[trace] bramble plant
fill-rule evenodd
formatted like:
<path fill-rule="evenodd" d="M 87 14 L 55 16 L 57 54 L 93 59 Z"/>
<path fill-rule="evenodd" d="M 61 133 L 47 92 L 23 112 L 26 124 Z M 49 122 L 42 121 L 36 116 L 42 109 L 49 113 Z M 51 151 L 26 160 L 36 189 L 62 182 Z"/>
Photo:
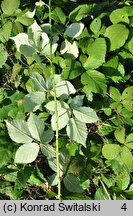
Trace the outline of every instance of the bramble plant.
<path fill-rule="evenodd" d="M 12 199 L 54 199 L 133 199 L 133 181 L 132 177 L 133 165 L 133 158 L 132 151 L 133 147 L 132 118 L 133 104 L 132 100 L 133 96 L 132 78 L 133 54 L 133 7 L 130 1 L 113 2 L 105 1 L 101 3 L 92 3 L 76 1 L 37 1 L 33 4 L 18 0 L 3 0 L 1 4 L 0 52 L 0 75 L 1 79 L 0 96 L 0 168 L 1 187 L 0 191 L 1 197 L 8 197 Z"/>

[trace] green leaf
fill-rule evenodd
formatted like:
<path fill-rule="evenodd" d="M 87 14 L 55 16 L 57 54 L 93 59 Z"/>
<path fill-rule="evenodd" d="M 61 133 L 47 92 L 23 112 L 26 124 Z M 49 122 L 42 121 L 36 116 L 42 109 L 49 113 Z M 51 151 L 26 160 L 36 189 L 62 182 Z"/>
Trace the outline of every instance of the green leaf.
<path fill-rule="evenodd" d="M 120 114 L 122 118 L 123 118 L 125 123 L 131 126 L 133 125 L 133 117 L 132 119 L 133 115 L 133 112 L 128 110 L 127 109 L 123 107 L 123 109 L 122 109 Z"/>
<path fill-rule="evenodd" d="M 17 176 L 18 170 L 15 170 L 14 168 L 14 172 L 9 173 L 5 175 L 4 174 L 4 179 L 7 181 L 12 182 L 16 182 L 17 180 Z M 13 165 L 9 165 L 8 167 L 14 167 L 15 168 Z"/>
<path fill-rule="evenodd" d="M 10 151 L 6 148 L 1 146 L 0 149 L 0 167 L 5 166 L 3 165 L 7 165 L 10 160 L 11 156 L 10 158 Z"/>
<path fill-rule="evenodd" d="M 108 195 L 104 189 L 105 188 L 99 187 L 101 188 L 98 188 L 95 194 L 94 199 L 97 200 L 109 200 L 109 199 Z"/>
<path fill-rule="evenodd" d="M 71 38 L 75 38 L 79 36 L 82 32 L 84 28 L 84 24 L 82 23 L 73 23 L 69 26 L 68 26 L 64 34 Z"/>
<path fill-rule="evenodd" d="M 133 183 L 132 183 L 129 188 L 129 189 L 124 192 L 129 195 L 133 195 Z"/>
<path fill-rule="evenodd" d="M 87 72 L 83 73 L 82 77 L 81 75 L 81 80 L 82 84 L 87 85 L 87 89 L 92 92 L 96 93 L 105 94 L 107 89 L 107 84 L 106 84 L 107 82 L 104 74 L 100 73 L 99 71 L 93 70 L 88 70 Z"/>
<path fill-rule="evenodd" d="M 33 18 L 29 18 L 24 16 L 26 14 L 19 15 L 21 14 L 19 14 L 16 19 L 16 20 L 14 21 L 22 24 L 26 26 L 29 26 L 33 24 L 34 20 Z"/>
<path fill-rule="evenodd" d="M 58 42 L 59 38 L 56 34 L 54 37 L 53 35 L 52 48 L 52 54 L 54 54 L 58 46 L 57 40 Z M 46 55 L 44 56 L 49 56 L 50 54 L 50 43 L 48 43 L 48 44 L 44 46 L 44 49 L 42 46 L 41 54 Z M 46 37 L 45 39 L 46 35 L 44 35 L 43 39 L 44 43 L 46 41 Z"/>
<path fill-rule="evenodd" d="M 38 109 L 39 109 L 45 98 L 45 93 L 41 92 L 31 92 L 25 96 L 24 101 L 24 106 L 25 112 L 32 112 L 37 110 Z"/>
<path fill-rule="evenodd" d="M 133 142 L 131 143 L 125 143 L 125 146 L 130 149 L 133 149 Z"/>
<path fill-rule="evenodd" d="M 34 71 L 31 75 L 31 78 L 34 85 L 36 89 L 36 90 L 41 92 L 42 90 L 42 92 L 46 91 L 46 83 L 44 79 L 39 73 L 35 72 Z"/>
<path fill-rule="evenodd" d="M 110 26 L 106 29 L 105 36 L 106 37 L 109 39 L 110 43 L 110 51 L 114 51 L 114 50 L 118 49 L 124 45 L 128 37 L 129 31 L 126 27 L 125 25 L 121 24 L 114 24 Z M 123 35 L 123 37 L 120 37 L 120 35 Z"/>
<path fill-rule="evenodd" d="M 52 158 L 51 156 L 49 159 L 48 157 L 48 163 L 50 167 L 53 171 L 57 172 L 57 162 L 56 157 Z M 60 164 L 60 176 L 64 175 L 63 174 L 63 171 L 65 159 L 64 161 L 60 159 L 62 159 L 62 153 L 60 153 L 60 158 L 59 156 Z"/>
<path fill-rule="evenodd" d="M 41 139 L 41 137 L 43 134 L 45 127 L 44 121 L 41 119 L 36 115 L 32 113 L 31 113 L 29 118 L 28 119 L 27 124 L 28 122 L 28 127 L 32 137 L 37 140 L 40 141 Z"/>
<path fill-rule="evenodd" d="M 20 45 L 19 49 L 20 53 L 26 57 L 33 57 L 35 54 L 35 49 L 32 47 L 28 45 L 22 45 L 24 44 Z"/>
<path fill-rule="evenodd" d="M 66 16 L 60 7 L 56 7 L 52 12 L 52 19 L 57 22 L 64 24 L 65 24 L 66 18 Z"/>
<path fill-rule="evenodd" d="M 45 144 L 51 142 L 54 136 L 54 132 L 50 129 L 47 130 L 42 133 L 44 134 L 41 134 L 41 142 Z"/>
<path fill-rule="evenodd" d="M 133 54 L 133 38 L 131 38 L 131 39 L 128 43 L 128 47 L 130 52 Z"/>
<path fill-rule="evenodd" d="M 100 30 L 102 23 L 101 24 L 101 19 L 100 18 L 96 18 L 91 22 L 90 27 L 91 31 L 95 34 L 97 34 Z"/>
<path fill-rule="evenodd" d="M 85 123 L 94 123 L 98 121 L 98 118 L 96 112 L 92 109 L 88 107 L 77 107 L 76 109 L 76 106 L 73 110 L 73 113 L 74 115 L 77 119 L 78 120 Z"/>
<path fill-rule="evenodd" d="M 121 154 L 120 154 L 122 162 L 123 162 L 128 170 L 132 170 L 133 168 L 133 156 L 130 150 L 125 146 L 122 148 Z"/>
<path fill-rule="evenodd" d="M 128 186 L 130 182 L 130 174 L 129 176 L 128 172 L 125 171 L 127 170 L 124 171 L 117 176 L 116 175 L 115 181 L 120 189 L 121 190 L 125 190 Z"/>
<path fill-rule="evenodd" d="M 109 160 L 113 160 L 114 159 L 118 156 L 121 151 L 121 147 L 119 145 L 113 144 L 107 144 L 105 145 L 104 145 L 102 149 L 102 153 L 105 158 Z"/>
<path fill-rule="evenodd" d="M 90 186 L 90 181 L 91 180 L 87 179 L 86 180 L 81 183 L 83 184 L 81 184 L 83 189 L 85 190 L 89 188 Z"/>
<path fill-rule="evenodd" d="M 22 66 L 21 65 L 16 63 L 16 65 L 15 63 L 13 67 L 11 79 L 12 81 L 15 80 L 15 79 L 18 75 L 22 68 Z"/>
<path fill-rule="evenodd" d="M 125 11 L 127 11 L 128 16 L 133 16 L 133 6 L 129 5 L 124 7 Z"/>
<path fill-rule="evenodd" d="M 26 184 L 31 175 L 34 170 L 34 167 L 32 166 L 25 166 L 23 170 L 22 168 L 17 174 L 17 178 L 18 182 L 22 185 L 21 186 L 25 187 Z"/>
<path fill-rule="evenodd" d="M 74 40 L 73 43 L 71 43 L 67 40 L 66 40 L 62 42 L 61 46 L 60 51 L 63 56 L 63 53 L 65 57 L 70 57 L 68 58 L 72 57 L 70 58 L 75 59 L 78 57 L 79 53 L 78 47 L 76 42 Z"/>
<path fill-rule="evenodd" d="M 41 28 L 37 23 L 36 20 L 30 27 L 29 25 L 28 32 L 28 37 L 32 46 L 36 49 L 40 47 L 41 48 L 40 46 L 41 38 L 42 29 Z M 46 44 L 50 41 L 48 40 L 49 41 L 46 40 L 47 43 Z"/>
<path fill-rule="evenodd" d="M 11 0 L 13 1 L 7 0 L 3 0 L 5 1 L 2 1 L 1 7 L 3 11 L 3 12 L 9 16 L 14 14 L 14 13 L 18 8 L 20 4 L 20 0 Z"/>
<path fill-rule="evenodd" d="M 85 94 L 88 100 L 88 101 L 92 101 L 93 99 L 93 94 L 90 90 L 90 86 L 89 85 L 85 85 L 82 90 Z"/>
<path fill-rule="evenodd" d="M 105 136 L 109 134 L 114 131 L 114 128 L 109 124 L 105 124 L 105 123 L 101 126 L 103 127 L 99 126 L 99 128 L 100 132 Z"/>
<path fill-rule="evenodd" d="M 120 23 L 125 23 L 129 24 L 129 21 L 128 14 L 125 7 L 121 8 L 119 8 L 115 10 L 114 9 L 110 15 L 110 19 L 113 24 Z"/>
<path fill-rule="evenodd" d="M 125 88 L 125 89 L 122 94 L 122 103 L 125 108 L 130 111 L 133 111 L 133 86 L 132 86 Z"/>
<path fill-rule="evenodd" d="M 7 59 L 7 53 L 4 49 L 4 48 L 3 44 L 0 44 L 0 68 L 2 68 L 2 67 L 5 63 Z"/>
<path fill-rule="evenodd" d="M 93 43 L 94 43 L 94 39 L 88 35 L 85 37 L 81 38 L 78 42 L 79 46 L 84 54 L 88 54 L 89 56 L 89 50 Z M 80 58 L 81 63 L 84 64 L 87 58 L 87 56 L 81 55 Z"/>
<path fill-rule="evenodd" d="M 66 200 L 91 200 L 91 198 L 87 195 L 79 193 L 76 193 L 72 194 L 72 193 L 69 195 L 63 196 L 63 199 Z"/>
<path fill-rule="evenodd" d="M 48 184 L 51 186 L 54 186 L 58 184 L 58 182 L 57 173 L 54 173 L 54 174 L 50 176 L 48 180 Z"/>
<path fill-rule="evenodd" d="M 68 81 L 63 81 L 59 82 L 56 86 L 56 95 L 57 97 L 61 97 L 65 98 L 69 96 L 71 94 L 75 94 L 76 92 L 76 90 L 72 84 Z"/>
<path fill-rule="evenodd" d="M 70 116 L 68 110 L 62 108 L 62 110 L 61 108 L 58 112 L 58 128 L 59 130 L 65 127 L 67 124 L 70 118 Z M 53 131 L 54 130 L 56 130 L 56 115 L 54 114 L 51 119 L 51 123 Z"/>
<path fill-rule="evenodd" d="M 7 42 L 9 39 L 11 34 L 12 28 L 12 22 L 9 21 L 5 23 L 0 30 L 0 41 L 3 43 Z"/>
<path fill-rule="evenodd" d="M 48 158 L 54 158 L 56 156 L 55 149 L 53 148 L 54 147 L 48 144 L 42 144 L 40 145 L 42 153 L 42 154 L 46 156 Z"/>
<path fill-rule="evenodd" d="M 75 193 L 82 193 L 83 191 L 82 186 L 81 188 L 80 183 L 78 179 L 78 178 L 72 175 L 67 175 L 69 176 L 66 176 L 63 180 L 65 186 L 68 191 Z"/>
<path fill-rule="evenodd" d="M 120 142 L 122 144 L 124 144 L 125 140 L 125 128 L 121 126 L 122 127 L 117 128 L 114 133 L 115 137 L 119 143 Z"/>
<path fill-rule="evenodd" d="M 12 173 L 17 172 L 17 168 L 13 167 L 12 168 L 12 164 L 11 166 L 9 165 L 8 167 L 4 167 L 4 165 L 1 169 L 0 167 L 0 174 L 3 175 L 7 175 Z M 9 159 L 9 156 L 8 157 Z"/>
<path fill-rule="evenodd" d="M 23 32 L 23 26 L 20 24 L 22 23 L 16 22 L 11 23 L 13 24 L 12 30 L 12 34 L 15 35 L 19 34 L 19 33 Z"/>
<path fill-rule="evenodd" d="M 92 9 L 94 8 L 95 4 L 84 4 L 77 6 L 71 13 L 70 11 L 69 17 L 71 21 L 76 20 L 74 21 L 79 21 L 84 18 L 88 16 L 92 15 Z"/>
<path fill-rule="evenodd" d="M 29 144 L 25 144 L 21 146 L 20 146 L 16 152 L 15 157 L 15 163 L 20 163 L 24 164 L 31 163 L 35 160 L 38 155 L 39 151 L 39 145 L 36 143 L 27 143 Z"/>
<path fill-rule="evenodd" d="M 68 104 L 63 101 L 58 101 L 57 99 L 57 107 L 58 113 L 61 109 L 65 109 L 65 110 L 69 109 L 69 108 Z M 51 112 L 52 115 L 55 111 L 55 102 L 52 100 L 46 104 L 45 107 L 45 108 Z"/>
<path fill-rule="evenodd" d="M 106 51 L 106 42 L 104 38 L 97 38 L 90 46 L 88 51 L 89 55 L 88 59 L 87 60 L 84 65 L 85 69 L 95 69 L 102 65 L 105 61 Z"/>
<path fill-rule="evenodd" d="M 28 39 L 28 35 L 25 33 L 20 33 L 14 37 L 9 37 L 13 40 L 14 40 L 16 47 L 18 52 L 22 52 L 20 50 L 20 48 L 23 44 L 26 48 L 27 45 L 27 48 L 30 47 L 32 48 L 30 44 Z"/>
<path fill-rule="evenodd" d="M 76 176 L 81 176 L 80 179 L 82 179 L 81 182 L 88 177 L 87 174 L 88 170 L 89 172 L 88 166 L 85 165 L 85 163 L 86 163 L 84 159 L 85 159 L 84 156 L 80 156 L 84 154 L 83 153 L 80 148 L 80 144 L 77 144 L 76 142 L 78 149 L 78 150 L 75 156 L 76 157 L 71 157 L 71 159 L 69 163 L 70 163 L 68 168 L 67 173 L 72 174 Z M 68 144 L 71 146 L 71 143 Z"/>
<path fill-rule="evenodd" d="M 87 128 L 85 123 L 78 121 L 77 119 L 71 118 L 68 123 L 67 125 L 66 132 L 67 130 L 67 134 L 71 140 L 75 140 L 74 141 L 81 144 L 86 147 L 87 132 Z"/>
<path fill-rule="evenodd" d="M 123 65 L 123 63 L 122 65 L 119 61 L 118 68 L 118 72 L 120 72 L 121 76 L 124 77 L 125 73 L 125 69 Z"/>
<path fill-rule="evenodd" d="M 42 32 L 42 30 L 40 26 L 38 25 L 36 21 L 28 28 L 28 37 L 30 41 L 31 46 L 40 51 L 44 49 L 45 46 L 49 43 L 49 39 L 47 34 L 44 32 Z"/>
<path fill-rule="evenodd" d="M 46 181 L 47 180 L 43 180 L 39 177 L 37 172 L 35 171 L 37 170 L 35 170 L 28 180 L 28 182 L 31 186 L 32 185 L 36 186 L 34 185 L 39 186 L 45 191 L 47 190 L 44 190 L 43 182 L 44 184 Z"/>
<path fill-rule="evenodd" d="M 129 134 L 126 138 L 126 143 L 130 143 L 133 142 L 133 133 Z"/>
<path fill-rule="evenodd" d="M 6 124 L 10 138 L 17 143 L 29 143 L 33 140 L 32 138 L 26 122 L 22 120 L 7 121 L 6 119 Z"/>
<path fill-rule="evenodd" d="M 77 96 L 73 98 L 70 104 L 71 107 L 74 108 L 81 107 L 83 104 L 84 95 L 77 95 Z"/>
<path fill-rule="evenodd" d="M 112 79 L 114 82 L 117 78 L 119 81 L 119 76 L 121 79 L 121 74 L 119 73 L 117 69 L 118 69 L 119 61 L 118 56 L 114 56 L 110 58 L 103 64 L 102 69 L 103 73 L 108 77 Z"/>
<path fill-rule="evenodd" d="M 101 174 L 102 180 L 108 188 L 115 186 L 114 177 L 115 176 L 111 176 L 107 174 L 102 174 L 104 173 Z"/>
<path fill-rule="evenodd" d="M 83 68 L 79 61 L 74 61 L 71 59 L 66 59 L 62 58 L 59 62 L 61 66 L 62 70 L 62 78 L 66 80 L 71 80 L 77 77 L 83 72 Z"/>
<path fill-rule="evenodd" d="M 23 16 L 29 18 L 33 18 L 35 14 L 36 10 L 36 9 L 35 7 L 33 11 L 27 11 L 26 14 L 25 12 Z"/>
<path fill-rule="evenodd" d="M 79 145 L 77 143 L 73 142 L 72 142 L 68 144 L 67 147 L 67 148 L 69 152 L 70 156 L 75 156 L 77 151 L 78 151 L 79 147 Z"/>
<path fill-rule="evenodd" d="M 111 86 L 109 92 L 112 99 L 116 101 L 116 102 L 121 100 L 121 95 L 118 89 L 114 87 Z"/>

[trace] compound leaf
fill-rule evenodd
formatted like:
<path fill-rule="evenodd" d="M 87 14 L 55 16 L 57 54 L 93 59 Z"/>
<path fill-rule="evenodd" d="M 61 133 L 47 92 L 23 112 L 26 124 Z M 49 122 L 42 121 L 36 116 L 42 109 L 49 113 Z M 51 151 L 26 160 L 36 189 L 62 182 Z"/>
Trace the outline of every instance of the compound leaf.
<path fill-rule="evenodd" d="M 76 142 L 81 144 L 86 147 L 87 132 L 87 128 L 85 123 L 78 121 L 77 119 L 71 118 L 68 123 L 67 125 L 66 132 L 67 130 L 67 134 L 70 138 L 70 139 L 75 141 Z"/>
<path fill-rule="evenodd" d="M 42 91 L 43 93 L 46 89 L 46 84 L 44 79 L 39 73 L 35 72 L 34 71 L 31 75 L 31 78 L 34 85 L 37 91 Z"/>
<path fill-rule="evenodd" d="M 71 94 L 75 94 L 76 91 L 73 85 L 68 81 L 63 81 L 59 82 L 56 86 L 56 93 L 57 97 L 65 97 L 65 98 L 69 96 Z"/>
<path fill-rule="evenodd" d="M 44 121 L 41 119 L 36 115 L 32 113 L 31 112 L 29 119 L 28 117 L 28 122 L 27 120 L 29 130 L 33 138 L 39 141 L 41 140 L 41 136 L 43 135 L 44 129 L 45 128 Z"/>
<path fill-rule="evenodd" d="M 24 104 L 25 112 L 29 112 L 36 111 L 38 108 L 39 110 L 40 105 L 41 105 L 45 98 L 45 93 L 41 92 L 31 92 L 25 96 L 24 100 Z"/>
<path fill-rule="evenodd" d="M 96 112 L 92 109 L 88 107 L 77 107 L 76 109 L 76 106 L 73 110 L 73 113 L 76 118 L 80 121 L 86 123 L 94 123 L 98 121 L 98 118 Z"/>
<path fill-rule="evenodd" d="M 69 120 L 70 116 L 69 117 L 69 112 L 65 109 L 62 108 L 58 113 L 58 119 L 59 117 L 58 122 L 58 128 L 59 130 L 65 127 L 67 124 Z M 54 130 L 56 130 L 56 118 L 55 114 L 54 114 L 51 119 L 51 123 L 53 131 Z"/>
<path fill-rule="evenodd" d="M 26 122 L 22 120 L 16 120 L 12 121 L 6 121 L 6 124 L 10 138 L 17 143 L 28 143 L 32 141 L 33 140 L 31 136 L 30 132 L 28 128 L 28 126 Z"/>
<path fill-rule="evenodd" d="M 25 144 L 19 147 L 17 151 L 16 150 L 15 159 L 15 163 L 20 163 L 24 164 L 31 163 L 35 160 L 38 155 L 39 151 L 39 145 L 36 143 L 28 143 L 30 144 Z"/>

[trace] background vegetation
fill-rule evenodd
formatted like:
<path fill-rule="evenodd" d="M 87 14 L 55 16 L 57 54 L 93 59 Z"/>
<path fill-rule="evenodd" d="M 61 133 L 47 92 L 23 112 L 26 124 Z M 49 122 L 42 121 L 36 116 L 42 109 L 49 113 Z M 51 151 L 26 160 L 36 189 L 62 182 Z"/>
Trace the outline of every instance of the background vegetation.
<path fill-rule="evenodd" d="M 133 135 L 132 131 L 133 119 L 133 90 L 132 83 L 133 61 L 133 6 L 132 1 L 125 0 L 121 1 L 61 0 L 52 1 L 50 6 L 49 1 L 23 0 L 2 0 L 0 7 L 0 199 L 70 199 L 74 200 L 87 199 L 97 200 L 118 199 L 133 199 Z"/>

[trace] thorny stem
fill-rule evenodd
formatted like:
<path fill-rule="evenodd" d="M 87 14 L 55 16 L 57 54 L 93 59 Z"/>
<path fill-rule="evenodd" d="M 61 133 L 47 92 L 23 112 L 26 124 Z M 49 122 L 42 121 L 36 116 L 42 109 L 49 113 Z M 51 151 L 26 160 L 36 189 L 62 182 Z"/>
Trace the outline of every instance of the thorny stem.
<path fill-rule="evenodd" d="M 59 152 L 59 137 L 58 120 L 58 111 L 57 106 L 56 89 L 55 76 L 54 76 L 55 74 L 53 69 L 52 54 L 52 31 L 51 14 L 51 0 L 49 0 L 49 16 L 50 32 L 50 63 L 51 73 L 53 86 L 54 96 L 54 107 L 55 113 L 56 123 L 55 121 L 56 125 L 56 156 L 57 172 L 57 179 L 58 183 L 57 188 L 58 186 L 58 192 L 57 199 L 61 200 L 61 186 L 60 173 L 60 169 Z"/>

